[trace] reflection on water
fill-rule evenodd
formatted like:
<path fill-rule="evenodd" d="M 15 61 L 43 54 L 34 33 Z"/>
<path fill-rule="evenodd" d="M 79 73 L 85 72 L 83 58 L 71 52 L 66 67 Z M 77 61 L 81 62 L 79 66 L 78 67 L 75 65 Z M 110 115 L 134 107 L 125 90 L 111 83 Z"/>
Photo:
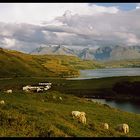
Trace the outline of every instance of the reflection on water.
<path fill-rule="evenodd" d="M 140 102 L 136 102 L 124 101 L 116 101 L 112 100 L 100 99 L 95 99 L 93 100 L 99 102 L 103 104 L 107 104 L 112 107 L 120 109 L 124 111 L 131 112 L 135 113 L 140 114 Z"/>

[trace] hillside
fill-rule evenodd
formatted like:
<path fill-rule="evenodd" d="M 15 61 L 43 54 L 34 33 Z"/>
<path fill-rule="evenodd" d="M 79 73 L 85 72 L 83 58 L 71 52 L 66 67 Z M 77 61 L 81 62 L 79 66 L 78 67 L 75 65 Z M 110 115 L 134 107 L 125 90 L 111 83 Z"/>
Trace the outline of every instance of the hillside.
<path fill-rule="evenodd" d="M 140 76 L 121 76 L 119 77 L 112 77 L 95 79 L 77 80 L 62 80 L 60 85 L 58 85 L 56 84 L 60 81 L 56 81 L 57 83 L 53 86 L 54 90 L 57 90 L 64 93 L 71 94 L 81 97 L 88 97 L 105 98 L 109 97 L 110 99 L 127 100 L 140 100 L 140 93 L 139 95 L 140 87 Z M 51 81 L 55 83 L 53 80 Z"/>
<path fill-rule="evenodd" d="M 51 89 L 41 94 L 30 93 L 26 94 L 20 89 L 22 89 L 21 85 L 32 84 L 36 84 L 39 82 L 47 81 L 48 83 L 49 79 L 41 78 L 16 78 L 9 80 L 0 80 L 0 86 L 5 89 L 12 88 L 13 90 L 13 94 L 7 94 L 0 90 L 0 99 L 5 101 L 5 104 L 0 106 L 0 122 L 1 126 L 0 131 L 0 136 L 5 137 L 9 136 L 10 137 L 53 137 L 140 137 L 140 115 L 138 114 L 130 113 L 122 111 L 121 110 L 112 108 L 105 104 L 101 104 L 94 102 L 88 101 L 84 98 L 79 98 L 73 95 L 69 94 L 62 93 L 55 90 Z M 71 111 L 74 110 L 84 111 L 86 113 L 87 123 L 86 125 L 79 123 L 71 117 Z M 130 133 L 126 134 L 121 133 L 115 130 L 116 125 L 121 123 L 127 123 L 130 128 Z M 100 126 L 103 121 L 109 124 L 109 130 L 103 130 Z M 62 84 L 59 80 L 54 79 L 53 83 Z M 60 95 L 63 99 L 61 102 L 59 99 Z M 55 95 L 56 99 L 53 98 Z"/>
<path fill-rule="evenodd" d="M 20 76 L 27 77 L 36 76 L 59 77 L 74 77 L 79 75 L 79 69 L 93 68 L 100 67 L 100 64 L 96 62 L 90 61 L 84 61 L 74 56 L 70 56 L 54 55 L 56 56 L 50 55 L 31 55 L 22 53 L 17 51 L 2 49 L 0 49 L 0 68 L 1 66 L 0 73 L 0 77 L 16 77 Z"/>

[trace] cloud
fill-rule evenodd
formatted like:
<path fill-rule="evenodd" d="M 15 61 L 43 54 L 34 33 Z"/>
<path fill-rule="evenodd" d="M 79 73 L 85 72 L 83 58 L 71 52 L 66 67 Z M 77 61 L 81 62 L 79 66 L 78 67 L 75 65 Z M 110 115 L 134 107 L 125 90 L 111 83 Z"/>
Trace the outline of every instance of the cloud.
<path fill-rule="evenodd" d="M 21 12 L 23 10 L 27 16 L 25 14 L 22 18 L 27 20 L 28 22 L 27 17 L 29 18 L 33 14 L 33 19 L 32 17 L 31 23 L 16 23 L 0 22 L 0 44 L 2 47 L 20 50 L 29 52 L 33 49 L 41 45 L 56 44 L 60 44 L 72 46 L 80 46 L 85 47 L 89 46 L 94 47 L 105 45 L 125 45 L 123 46 L 132 45 L 140 45 L 140 9 L 137 9 L 128 11 L 124 11 L 120 10 L 115 7 L 110 7 L 98 6 L 95 4 L 90 5 L 85 3 L 79 4 L 54 4 L 48 4 L 50 9 L 54 7 L 54 13 L 52 13 L 47 9 L 49 13 L 43 13 L 40 18 L 41 11 L 46 12 L 46 7 L 41 4 L 35 5 L 34 4 L 30 7 L 29 5 L 23 5 L 22 10 L 19 8 Z M 42 20 L 42 24 L 33 24 L 32 21 L 38 19 Z M 43 16 L 47 17 L 48 15 L 54 18 L 47 18 L 50 20 L 44 20 Z M 38 6 L 40 13 L 36 14 L 35 10 Z M 13 8 L 13 11 L 18 11 L 18 9 Z M 29 11 L 29 16 L 26 12 Z M 3 11 L 6 11 L 4 7 Z M 20 3 L 19 7 L 21 7 Z M 20 22 L 20 17 L 19 20 Z"/>
<path fill-rule="evenodd" d="M 139 32 L 140 26 L 140 11 L 138 8 L 137 10 L 129 11 L 130 12 L 120 11 L 116 14 L 110 13 L 103 13 L 98 15 L 83 15 L 73 14 L 73 16 L 70 12 L 66 12 L 63 16 L 55 18 L 55 20 L 60 22 L 63 24 L 59 26 L 53 25 L 49 25 L 43 28 L 45 30 L 56 33 L 56 32 L 59 34 L 66 33 L 70 35 L 75 35 L 82 40 L 85 40 L 86 43 L 94 43 L 91 45 L 94 45 L 96 41 L 99 44 L 104 44 L 104 42 L 105 42 L 109 44 L 114 44 L 120 43 L 118 44 L 132 45 L 139 44 L 140 34 L 140 30 Z"/>
<path fill-rule="evenodd" d="M 122 44 L 126 45 L 124 44 L 131 45 L 140 44 L 140 38 L 138 38 L 135 34 L 122 32 L 116 32 L 116 36 L 118 36 L 118 38 L 121 38 L 119 39 L 125 43 Z"/>
<path fill-rule="evenodd" d="M 4 43 L 6 47 L 9 48 L 15 45 L 15 39 L 5 38 L 2 40 L 3 45 Z"/>
<path fill-rule="evenodd" d="M 73 14 L 86 15 L 91 15 L 101 13 L 114 13 L 118 12 L 118 10 L 117 8 L 113 6 L 107 7 L 102 6 L 98 6 L 94 4 L 91 5 L 87 3 L 1 3 L 0 6 L 0 21 L 13 22 L 19 23 L 23 22 L 33 24 L 40 24 L 41 21 L 46 21 L 53 20 L 55 17 L 60 16 L 66 11 L 68 10 L 72 12 Z"/>
<path fill-rule="evenodd" d="M 140 9 L 140 3 L 138 3 L 136 7 L 136 9 Z"/>

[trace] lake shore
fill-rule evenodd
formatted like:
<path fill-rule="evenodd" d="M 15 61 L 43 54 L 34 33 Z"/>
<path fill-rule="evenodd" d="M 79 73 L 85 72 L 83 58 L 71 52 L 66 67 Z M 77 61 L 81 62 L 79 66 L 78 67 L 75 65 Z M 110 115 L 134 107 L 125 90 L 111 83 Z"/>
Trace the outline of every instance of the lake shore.
<path fill-rule="evenodd" d="M 70 81 L 70 79 L 75 80 L 92 79 L 93 78 L 97 79 L 95 78 L 103 78 L 112 77 L 127 76 L 140 76 L 140 68 L 101 68 L 99 69 L 94 69 L 80 70 L 80 74 L 79 77 L 73 78 L 68 78 Z"/>
<path fill-rule="evenodd" d="M 89 95 L 85 96 L 87 95 L 82 96 L 85 98 L 94 99 L 103 99 L 110 100 L 123 101 L 140 101 L 140 98 L 136 97 L 124 97 L 126 96 L 120 97 L 115 97 L 111 96 L 113 97 L 109 96 L 111 97 L 105 96 L 97 96 L 99 95 L 95 96 L 87 96 Z"/>

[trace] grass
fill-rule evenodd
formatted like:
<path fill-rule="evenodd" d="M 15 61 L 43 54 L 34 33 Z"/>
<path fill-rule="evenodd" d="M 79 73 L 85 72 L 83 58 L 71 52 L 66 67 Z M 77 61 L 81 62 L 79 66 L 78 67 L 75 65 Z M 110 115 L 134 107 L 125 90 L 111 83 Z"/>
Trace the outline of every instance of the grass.
<path fill-rule="evenodd" d="M 134 83 L 132 82 L 140 81 L 140 76 L 123 76 L 121 77 L 113 77 L 97 79 L 93 79 L 79 80 L 61 80 L 61 84 L 56 84 L 54 87 L 54 89 L 59 91 L 61 92 L 73 94 L 81 97 L 86 95 L 89 96 L 97 95 L 102 96 L 110 96 L 119 98 L 123 97 L 124 94 L 126 98 L 127 91 L 128 92 L 126 88 L 126 93 L 117 93 L 114 89 L 113 87 L 118 83 L 123 83 L 127 82 L 125 81 Z M 140 96 L 132 93 L 131 96 L 134 97 L 140 98 Z M 133 92 L 136 92 L 134 89 Z M 57 81 L 56 81 L 56 82 L 60 83 Z M 53 80 L 52 81 L 53 83 Z"/>
<path fill-rule="evenodd" d="M 126 94 L 123 95 L 121 92 L 120 94 L 113 90 L 113 88 L 116 84 L 117 83 L 129 81 L 130 82 L 140 81 L 140 76 L 123 76 L 121 77 L 113 77 L 97 79 L 76 80 L 67 80 L 63 78 L 51 78 L 33 77 L 20 77 L 8 79 L 0 79 L 0 89 L 2 90 L 11 88 L 12 89 L 17 90 L 21 89 L 24 85 L 37 84 L 40 82 L 52 82 L 53 84 L 51 90 L 55 90 L 63 93 L 72 94 L 76 95 L 81 97 L 86 95 L 89 96 L 95 96 L 93 95 L 99 96 L 97 95 L 103 96 L 122 97 L 126 96 Z M 134 94 L 132 94 L 133 97 L 137 96 Z M 136 97 L 139 98 L 139 96 Z"/>
<path fill-rule="evenodd" d="M 30 78 L 16 78 L 10 79 L 0 80 L 0 86 L 1 90 L 0 95 L 0 100 L 5 100 L 5 105 L 0 105 L 0 136 L 7 137 L 7 136 L 11 137 L 15 136 L 29 137 L 29 136 L 34 137 L 140 137 L 140 115 L 138 114 L 130 113 L 126 112 L 103 105 L 95 102 L 91 102 L 84 99 L 71 94 L 66 94 L 66 92 L 59 92 L 55 86 L 46 92 L 42 93 L 24 93 L 22 90 L 22 85 L 31 84 L 37 84 L 38 82 L 53 81 L 54 86 L 56 84 L 65 87 L 63 84 L 66 83 L 66 80 L 62 79 Z M 86 112 L 87 123 L 85 126 L 72 118 L 71 113 L 72 110 L 77 110 Z M 127 123 L 130 127 L 130 133 L 126 134 L 120 133 L 115 130 L 116 125 L 121 123 Z M 105 130 L 100 127 L 101 122 L 105 122 L 109 124 L 110 128 L 109 130 Z M 3 93 L 4 88 L 7 89 L 13 87 L 13 94 Z M 80 87 L 80 82 L 76 83 L 71 82 L 71 88 L 76 84 L 79 89 L 78 84 Z M 60 95 L 63 99 L 61 102 L 59 99 Z M 96 85 L 99 85 L 97 78 Z M 134 77 L 130 80 L 138 79 Z M 56 99 L 52 98 L 56 95 Z M 70 85 L 70 81 L 67 81 L 68 82 Z M 108 81 L 107 84 L 110 82 L 112 81 Z"/>
<path fill-rule="evenodd" d="M 78 137 L 97 137 L 108 136 L 106 137 L 113 136 L 118 136 L 125 135 L 114 130 L 117 124 L 125 122 L 130 126 L 130 133 L 125 136 L 139 136 L 140 132 L 140 124 L 138 123 L 140 120 L 140 116 L 132 113 L 128 113 L 118 110 L 111 108 L 107 108 L 102 105 L 93 102 L 89 102 L 84 99 L 81 99 L 72 95 L 68 95 L 64 94 L 54 91 L 49 91 L 43 94 L 32 94 L 34 93 L 26 94 L 19 91 L 18 93 L 7 94 L 3 93 L 0 94 L 1 99 L 5 100 L 6 104 L 0 107 L 0 114 L 1 118 L 0 123 L 1 123 L 0 136 L 42 136 L 40 137 L 46 136 L 63 137 L 67 136 Z M 74 120 L 70 114 L 72 110 L 77 110 L 86 112 L 87 116 L 87 125 L 81 124 Z M 110 126 L 110 130 L 104 130 L 100 128 L 100 122 L 107 122 Z M 58 98 L 60 96 L 64 99 L 61 102 Z M 51 97 L 55 95 L 57 97 L 55 100 Z"/>
<path fill-rule="evenodd" d="M 79 74 L 79 69 L 94 69 L 92 68 L 102 67 L 101 64 L 95 61 L 86 61 L 82 60 L 77 57 L 73 56 L 57 55 L 31 55 L 23 53 L 16 51 L 8 50 L 4 49 L 0 49 L 0 68 L 1 66 L 0 73 L 0 77 L 30 77 L 34 76 L 39 77 L 77 77 Z"/>
<path fill-rule="evenodd" d="M 35 137 L 140 137 L 140 115 L 132 113 L 125 112 L 117 109 L 112 108 L 106 105 L 102 105 L 98 103 L 94 102 L 89 102 L 83 98 L 79 98 L 78 96 L 91 95 L 100 95 L 104 94 L 115 95 L 112 89 L 116 82 L 130 81 L 131 82 L 136 81 L 140 81 L 140 77 L 136 76 L 130 77 L 124 77 L 104 78 L 100 79 L 78 80 L 67 80 L 63 78 L 55 78 L 58 77 L 73 76 L 77 76 L 79 69 L 102 67 L 99 63 L 92 61 L 83 61 L 78 58 L 71 56 L 43 55 L 41 56 L 29 55 L 15 51 L 0 49 L 0 67 L 1 65 L 0 74 L 0 96 L 0 100 L 4 100 L 5 104 L 0 106 L 0 136 L 3 137 L 30 137 L 28 136 Z M 38 94 L 34 93 L 24 93 L 21 88 L 25 85 L 35 85 L 40 82 L 52 82 L 53 84 L 51 89 L 46 92 Z M 87 123 L 85 126 L 72 118 L 71 113 L 72 110 L 77 110 L 86 112 L 87 119 Z M 115 130 L 116 125 L 121 123 L 127 123 L 130 127 L 130 133 L 126 134 L 126 135 Z M 101 122 L 107 122 L 111 128 L 108 130 L 103 130 L 100 126 Z M 10 94 L 3 92 L 8 89 L 12 89 L 14 93 Z M 59 100 L 59 97 L 62 97 L 62 101 Z M 53 98 L 55 95 L 56 99 Z"/>

